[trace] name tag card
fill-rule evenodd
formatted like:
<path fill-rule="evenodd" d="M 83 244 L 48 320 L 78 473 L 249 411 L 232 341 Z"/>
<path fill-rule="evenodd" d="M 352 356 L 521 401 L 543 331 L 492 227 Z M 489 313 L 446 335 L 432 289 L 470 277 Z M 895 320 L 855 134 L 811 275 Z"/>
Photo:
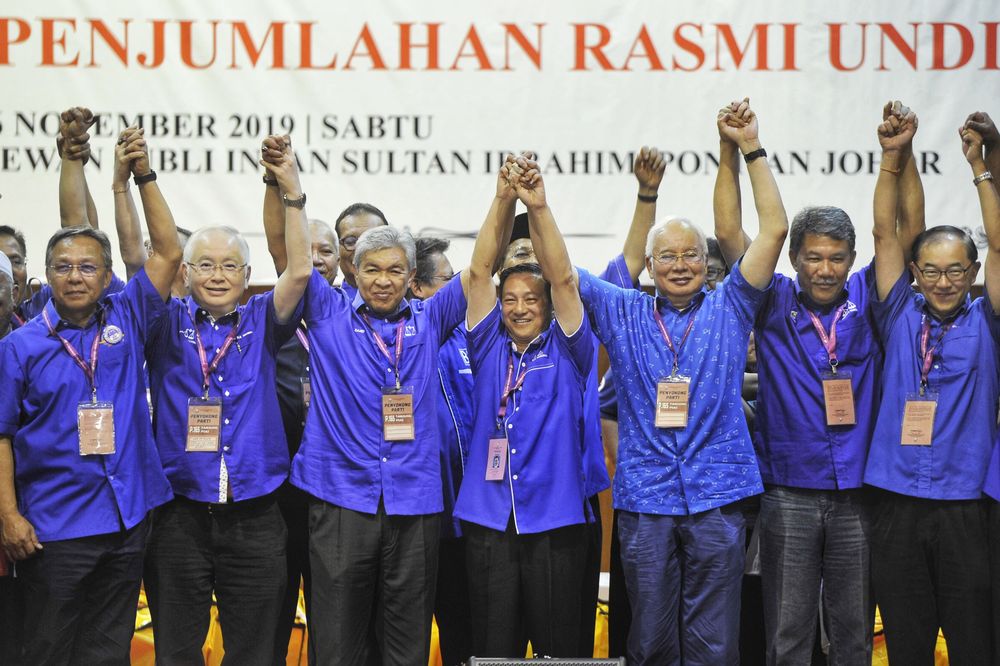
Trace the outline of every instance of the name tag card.
<path fill-rule="evenodd" d="M 507 452 L 508 440 L 503 438 L 489 440 L 489 450 L 486 469 L 485 480 L 490 481 L 499 481 L 503 479 L 507 460 Z"/>
<path fill-rule="evenodd" d="M 905 402 L 901 434 L 901 445 L 929 446 L 932 444 L 933 427 L 937 404 L 937 395 L 930 393 L 923 396 L 916 394 L 908 394 Z"/>
<path fill-rule="evenodd" d="M 688 423 L 690 378 L 679 376 L 660 379 L 657 385 L 657 397 L 655 419 L 655 427 L 662 428 L 685 428 Z"/>
<path fill-rule="evenodd" d="M 301 386 L 301 392 L 303 403 L 305 408 L 308 409 L 310 405 L 311 395 L 311 386 L 309 377 L 305 376 L 300 378 Z"/>
<path fill-rule="evenodd" d="M 398 388 L 394 387 L 383 387 L 382 408 L 384 437 L 385 441 L 409 441 L 415 439 L 415 431 L 413 397 L 413 388 L 409 386 Z"/>
<path fill-rule="evenodd" d="M 209 398 L 195 397 L 188 400 L 187 436 L 185 450 L 189 452 L 215 452 L 219 450 L 222 414 L 222 402 L 220 398 Z"/>
<path fill-rule="evenodd" d="M 115 435 L 112 403 L 102 402 L 83 402 L 78 405 L 78 424 L 79 446 L 80 455 L 109 455 L 115 453 Z"/>
<path fill-rule="evenodd" d="M 822 380 L 826 417 L 826 425 L 831 426 L 855 425 L 856 423 L 854 399 L 850 373 L 841 371 L 836 373 L 829 372 L 823 373 Z"/>

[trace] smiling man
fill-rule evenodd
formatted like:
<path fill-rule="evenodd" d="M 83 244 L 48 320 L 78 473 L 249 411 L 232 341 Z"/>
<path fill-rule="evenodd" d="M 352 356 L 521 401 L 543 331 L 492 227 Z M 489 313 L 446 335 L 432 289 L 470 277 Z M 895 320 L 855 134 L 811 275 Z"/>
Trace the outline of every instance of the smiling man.
<path fill-rule="evenodd" d="M 275 495 L 289 473 L 289 454 L 281 422 L 275 382 L 277 350 L 294 335 L 299 319 L 301 298 L 312 270 L 302 190 L 290 145 L 281 137 L 267 137 L 273 151 L 265 151 L 262 163 L 276 178 L 283 203 L 287 264 L 272 291 L 251 297 L 245 305 L 239 305 L 250 279 L 248 247 L 240 232 L 228 226 L 197 229 L 184 248 L 185 278 L 191 295 L 170 301 L 167 319 L 147 345 L 155 429 L 160 458 L 177 498 L 159 509 L 155 517 L 144 577 L 154 630 L 157 664 L 190 664 L 201 660 L 214 591 L 217 601 L 227 660 L 241 664 L 270 665 L 286 583 L 286 529 Z"/>
<path fill-rule="evenodd" d="M 102 297 L 111 281 L 111 245 L 106 235 L 85 225 L 60 230 L 50 239 L 46 252 L 46 276 L 53 294 L 40 315 L 0 341 L 0 504 L 0 541 L 15 565 L 26 596 L 23 663 L 128 663 L 144 551 L 150 524 L 146 514 L 172 497 L 153 440 L 144 380 L 143 345 L 164 322 L 167 311 L 164 303 L 181 256 L 172 216 L 149 171 L 143 150 L 133 143 L 128 150 L 156 254 L 120 292 Z"/>
<path fill-rule="evenodd" d="M 791 224 L 789 256 L 796 277 L 774 274 L 774 284 L 757 317 L 754 330 L 759 376 L 755 445 L 766 491 L 761 501 L 759 535 L 767 663 L 808 663 L 814 647 L 821 588 L 826 613 L 837 620 L 828 624 L 831 664 L 852 664 L 870 661 L 872 634 L 869 543 L 870 503 L 863 485 L 864 467 L 875 423 L 882 355 L 872 318 L 870 294 L 876 277 L 873 264 L 851 274 L 855 256 L 855 229 L 848 215 L 839 208 L 827 206 L 803 208 Z M 726 130 L 739 104 L 724 107 L 719 115 L 721 161 L 714 193 L 715 232 L 730 264 L 739 259 L 748 238 L 742 230 L 739 185 L 739 151 Z M 923 197 L 916 166 L 907 144 L 900 178 L 899 235 L 904 245 L 923 229 Z M 904 117 L 910 111 L 898 103 L 887 105 L 883 114 Z"/>
<path fill-rule="evenodd" d="M 970 168 L 989 248 L 984 267 L 985 298 L 969 299 L 980 266 L 977 248 L 966 232 L 954 226 L 931 227 L 915 238 L 909 267 L 893 226 L 900 188 L 901 157 L 916 130 L 916 119 L 888 117 L 877 129 L 883 157 L 874 200 L 875 270 L 878 302 L 873 305 L 876 326 L 886 352 L 882 396 L 864 476 L 865 483 L 879 488 L 872 528 L 872 582 L 884 624 L 889 660 L 896 664 L 932 663 L 939 628 L 943 629 L 952 663 L 991 663 L 991 603 L 985 507 L 981 501 L 995 440 L 1000 373 L 997 345 L 1000 340 L 1000 197 L 984 161 L 982 137 L 967 125 L 960 130 L 963 154 Z M 917 294 L 909 285 L 915 278 Z"/>
<path fill-rule="evenodd" d="M 380 224 L 360 235 L 353 250 L 357 295 L 332 287 L 314 270 L 305 297 L 304 317 L 311 334 L 312 397 L 302 445 L 293 461 L 291 482 L 313 496 L 310 517 L 310 564 L 312 572 L 312 633 L 317 662 L 327 664 L 359 664 L 372 657 L 367 628 L 378 603 L 381 611 L 378 651 L 387 664 L 427 664 L 440 532 L 439 519 L 443 508 L 437 411 L 439 349 L 466 314 L 465 276 L 452 280 L 425 301 L 405 299 L 416 262 L 415 244 L 409 233 Z M 484 226 L 474 247 L 473 262 L 492 267 L 496 260 L 497 230 Z"/>

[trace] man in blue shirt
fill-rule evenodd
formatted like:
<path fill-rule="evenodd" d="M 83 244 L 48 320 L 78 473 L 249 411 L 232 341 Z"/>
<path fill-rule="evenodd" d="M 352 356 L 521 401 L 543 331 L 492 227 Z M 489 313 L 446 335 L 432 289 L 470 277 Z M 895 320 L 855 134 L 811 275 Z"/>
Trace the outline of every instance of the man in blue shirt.
<path fill-rule="evenodd" d="M 46 252 L 46 276 L 53 294 L 40 316 L 30 321 L 0 342 L 0 452 L 0 540 L 24 587 L 26 602 L 23 658 L 25 663 L 128 663 L 150 510 L 170 499 L 171 491 L 159 463 L 150 425 L 143 370 L 143 346 L 150 333 L 162 324 L 170 283 L 181 257 L 173 220 L 152 176 L 143 148 L 135 144 L 129 154 L 157 256 L 121 292 L 103 297 L 111 279 L 111 247 L 106 235 L 85 225 L 60 230 L 50 239 Z"/>
<path fill-rule="evenodd" d="M 375 605 L 380 602 L 379 651 L 387 663 L 425 664 L 428 657 L 442 508 L 440 453 L 437 413 L 439 349 L 464 316 L 466 305 L 462 279 L 452 281 L 424 302 L 404 299 L 416 261 L 412 236 L 392 227 L 378 227 L 366 231 L 356 242 L 354 261 L 358 292 L 352 300 L 343 289 L 333 289 L 314 271 L 305 295 L 304 318 L 310 330 L 312 394 L 303 442 L 292 463 L 291 482 L 314 496 L 310 517 L 310 563 L 312 574 L 313 640 L 319 663 L 362 664 L 371 656 L 367 630 Z M 492 268 L 496 258 L 484 239 L 498 232 L 484 227 L 477 240 L 472 262 Z"/>
<path fill-rule="evenodd" d="M 440 649 L 443 664 L 454 666 L 467 661 L 472 654 L 469 595 L 465 564 L 465 540 L 458 519 L 452 515 L 456 498 L 463 479 L 466 461 L 468 457 L 473 415 L 473 377 L 466 337 L 465 323 L 456 327 L 440 349 L 438 367 L 440 389 L 438 407 L 438 422 L 440 434 L 441 474 L 444 508 L 442 515 L 434 614 L 438 628 Z M 410 284 L 410 297 L 424 300 L 432 296 L 454 278 L 454 270 L 445 253 L 451 243 L 446 239 L 431 237 L 417 237 L 415 241 L 416 253 L 416 268 Z"/>
<path fill-rule="evenodd" d="M 768 664 L 808 663 L 814 648 L 821 584 L 828 628 L 831 663 L 854 664 L 870 661 L 873 617 L 869 589 L 869 504 L 867 492 L 862 490 L 864 469 L 880 391 L 881 353 L 869 307 L 875 272 L 871 265 L 848 276 L 855 257 L 855 229 L 845 211 L 832 207 L 808 207 L 799 212 L 791 224 L 789 258 L 797 274 L 794 280 L 778 273 L 757 319 L 754 332 L 759 372 L 755 445 L 766 490 L 760 506 L 760 554 Z M 741 226 L 738 147 L 724 133 L 725 118 L 739 107 L 725 106 L 719 114 L 721 156 L 714 197 L 715 232 L 730 264 L 739 259 L 748 239 Z M 915 160 L 907 159 L 902 173 L 901 242 L 907 246 L 922 229 L 923 199 Z M 899 103 L 885 107 L 885 114 L 908 112 Z"/>
<path fill-rule="evenodd" d="M 705 290 L 706 238 L 687 221 L 673 220 L 654 226 L 648 237 L 646 266 L 658 290 L 656 299 L 637 291 L 620 290 L 580 270 L 580 293 L 597 335 L 607 349 L 618 383 L 620 439 L 619 463 L 614 483 L 614 503 L 619 512 L 619 534 L 633 618 L 628 648 L 630 664 L 682 663 L 689 664 L 731 663 L 737 659 L 740 583 L 743 567 L 744 524 L 736 501 L 763 491 L 740 400 L 740 390 L 751 325 L 765 297 L 788 228 L 779 193 L 757 137 L 757 120 L 748 105 L 738 110 L 741 126 L 725 129 L 746 156 L 761 230 L 729 277 L 713 292 Z"/>
<path fill-rule="evenodd" d="M 286 529 L 274 494 L 288 475 L 289 459 L 275 388 L 275 355 L 282 344 L 294 335 L 305 285 L 312 271 L 303 195 L 290 145 L 281 137 L 268 137 L 262 163 L 276 178 L 285 208 L 286 266 L 272 292 L 252 297 L 246 305 L 239 306 L 249 277 L 247 244 L 235 229 L 213 226 L 195 231 L 184 250 L 189 297 L 170 301 L 167 319 L 147 345 L 156 437 L 162 463 L 177 498 L 156 512 L 144 577 L 153 624 L 158 664 L 189 664 L 201 659 L 214 589 L 228 659 L 240 664 L 271 664 L 277 622 L 287 580 L 285 561 Z"/>
<path fill-rule="evenodd" d="M 996 409 L 1000 383 L 1000 365 L 997 351 L 1000 329 L 1000 199 L 984 161 L 981 135 L 967 127 L 960 130 L 964 155 L 970 165 L 989 244 L 984 277 L 986 297 L 971 301 L 968 294 L 980 267 L 976 245 L 963 230 L 949 226 L 931 227 L 914 240 L 909 272 L 894 226 L 898 198 L 901 157 L 916 130 L 916 118 L 911 114 L 901 120 L 891 115 L 879 126 L 878 135 L 883 152 L 874 201 L 877 302 L 873 307 L 875 322 L 885 350 L 882 397 L 863 480 L 881 489 L 872 528 L 872 578 L 884 625 L 889 656 L 892 663 L 915 664 L 932 662 L 939 627 L 943 629 L 952 663 L 990 663 L 991 608 L 986 516 L 981 497 L 996 433 Z M 918 293 L 909 288 L 912 274 Z"/>
<path fill-rule="evenodd" d="M 357 292 L 357 282 L 354 263 L 355 248 L 357 241 L 364 232 L 375 227 L 389 225 L 383 212 L 372 204 L 357 202 L 346 207 L 338 216 L 334 224 L 334 228 L 340 243 L 339 264 L 340 271 L 343 276 L 342 287 L 348 296 L 353 299 Z"/>

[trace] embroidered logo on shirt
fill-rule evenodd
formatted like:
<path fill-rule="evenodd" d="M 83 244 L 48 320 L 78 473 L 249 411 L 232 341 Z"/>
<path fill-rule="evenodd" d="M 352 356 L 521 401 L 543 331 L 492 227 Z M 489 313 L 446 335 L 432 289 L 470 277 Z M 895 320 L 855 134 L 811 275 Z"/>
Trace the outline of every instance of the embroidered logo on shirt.
<path fill-rule="evenodd" d="M 466 366 L 471 366 L 471 364 L 467 348 L 459 348 L 458 350 L 461 357 L 463 361 Z"/>
<path fill-rule="evenodd" d="M 108 325 L 103 329 L 102 340 L 105 344 L 111 345 L 115 345 L 121 342 L 124 338 L 124 333 L 120 328 L 114 325 Z"/>
<path fill-rule="evenodd" d="M 415 327 L 411 324 L 406 324 L 404 328 L 404 337 L 410 337 L 416 335 L 416 331 Z"/>

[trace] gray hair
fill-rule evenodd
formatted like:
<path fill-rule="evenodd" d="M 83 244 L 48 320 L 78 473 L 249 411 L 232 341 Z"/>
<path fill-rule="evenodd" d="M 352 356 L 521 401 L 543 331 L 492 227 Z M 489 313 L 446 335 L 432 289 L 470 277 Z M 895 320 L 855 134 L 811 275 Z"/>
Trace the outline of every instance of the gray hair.
<path fill-rule="evenodd" d="M 414 270 L 416 263 L 416 248 L 414 239 L 410 233 L 391 226 L 379 226 L 366 230 L 357 240 L 353 261 L 356 269 L 360 269 L 361 263 L 365 255 L 370 252 L 391 248 L 401 248 L 405 253 L 408 263 L 407 270 Z"/>
<path fill-rule="evenodd" d="M 91 238 L 99 243 L 101 247 L 104 266 L 109 269 L 112 267 L 112 254 L 111 245 L 108 237 L 104 232 L 86 225 L 81 225 L 62 228 L 55 232 L 50 238 L 46 247 L 45 260 L 46 268 L 50 265 L 51 256 L 56 245 L 63 241 L 79 237 Z"/>
<path fill-rule="evenodd" d="M 798 254 L 804 241 L 804 237 L 808 234 L 826 236 L 834 240 L 847 242 L 851 253 L 855 250 L 856 235 L 852 221 L 846 212 L 839 208 L 831 206 L 811 206 L 803 209 L 796 214 L 792 222 L 790 230 L 790 252 L 793 256 Z"/>
<path fill-rule="evenodd" d="M 220 232 L 227 235 L 231 238 L 236 239 L 238 243 L 243 263 L 249 263 L 249 248 L 247 243 L 243 236 L 236 228 L 226 225 L 220 225 L 201 228 L 192 233 L 184 247 L 183 254 L 183 262 L 189 262 L 192 258 L 196 242 L 203 236 L 211 233 Z"/>
<path fill-rule="evenodd" d="M 309 218 L 308 221 L 310 227 L 315 226 L 320 228 L 329 233 L 332 240 L 334 250 L 339 256 L 339 238 L 337 233 L 325 221 L 315 218 Z"/>
<path fill-rule="evenodd" d="M 645 256 L 651 258 L 656 236 L 665 230 L 668 226 L 677 225 L 684 227 L 695 232 L 697 236 L 700 249 L 704 257 L 708 255 L 708 249 L 707 238 L 703 232 L 687 218 L 674 215 L 668 215 L 653 226 L 647 234 Z"/>

